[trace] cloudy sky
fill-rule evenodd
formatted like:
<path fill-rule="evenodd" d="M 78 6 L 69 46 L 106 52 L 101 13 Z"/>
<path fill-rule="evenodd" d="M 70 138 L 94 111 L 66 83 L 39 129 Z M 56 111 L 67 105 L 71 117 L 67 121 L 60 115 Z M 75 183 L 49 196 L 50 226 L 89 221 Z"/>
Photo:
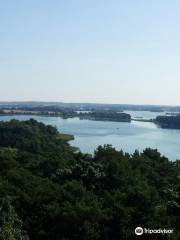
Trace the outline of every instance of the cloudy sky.
<path fill-rule="evenodd" d="M 47 101 L 82 102 L 117 103 L 152 104 L 165 104 L 180 105 L 180 0 L 154 0 L 148 1 L 138 0 L 40 0 L 9 0 L 0 2 L 0 101 L 34 100 Z"/>

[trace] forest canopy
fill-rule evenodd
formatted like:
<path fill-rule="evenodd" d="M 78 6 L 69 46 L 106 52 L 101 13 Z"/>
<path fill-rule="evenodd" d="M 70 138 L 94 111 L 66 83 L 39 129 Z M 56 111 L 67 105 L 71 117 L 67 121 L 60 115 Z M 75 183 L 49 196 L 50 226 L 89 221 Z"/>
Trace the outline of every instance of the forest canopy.
<path fill-rule="evenodd" d="M 154 229 L 162 228 L 173 229 L 174 233 L 170 237 L 176 240 L 180 239 L 180 160 L 172 162 L 155 149 L 146 149 L 141 153 L 136 151 L 131 155 L 122 151 L 118 151 L 110 145 L 100 146 L 96 149 L 94 155 L 84 154 L 70 146 L 67 139 L 54 127 L 36 121 L 32 119 L 27 121 L 12 120 L 8 122 L 0 122 L 0 240 L 22 240 L 26 239 L 35 240 L 104 240 L 135 239 L 134 229 L 138 226 Z M 168 233 L 165 235 L 156 235 L 156 239 L 170 239 Z"/>

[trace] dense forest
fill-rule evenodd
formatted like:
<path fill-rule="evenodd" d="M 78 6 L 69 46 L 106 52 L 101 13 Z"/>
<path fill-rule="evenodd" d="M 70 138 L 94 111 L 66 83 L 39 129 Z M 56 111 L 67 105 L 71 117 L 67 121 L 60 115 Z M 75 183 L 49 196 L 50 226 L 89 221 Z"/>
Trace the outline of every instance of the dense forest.
<path fill-rule="evenodd" d="M 157 124 L 161 127 L 163 128 L 174 129 L 180 129 L 180 114 L 178 114 L 174 116 L 160 116 L 156 117 L 155 122 Z"/>
<path fill-rule="evenodd" d="M 99 121 L 105 121 L 122 122 L 131 122 L 131 115 L 123 112 L 106 111 L 96 111 L 98 112 L 93 112 L 81 113 L 81 111 L 78 115 L 79 118 L 81 119 L 85 119 Z"/>
<path fill-rule="evenodd" d="M 151 239 L 180 239 L 180 161 L 172 162 L 155 150 L 146 148 L 142 153 L 135 151 L 133 155 L 115 150 L 111 145 L 99 146 L 93 156 L 79 152 L 70 146 L 65 138 L 54 127 L 40 123 L 32 119 L 27 121 L 12 120 L 8 122 L 0 122 L 0 240 L 88 240 Z M 170 236 L 166 234 L 135 236 L 134 229 L 138 226 L 154 229 L 162 228 L 173 229 L 174 233 Z"/>

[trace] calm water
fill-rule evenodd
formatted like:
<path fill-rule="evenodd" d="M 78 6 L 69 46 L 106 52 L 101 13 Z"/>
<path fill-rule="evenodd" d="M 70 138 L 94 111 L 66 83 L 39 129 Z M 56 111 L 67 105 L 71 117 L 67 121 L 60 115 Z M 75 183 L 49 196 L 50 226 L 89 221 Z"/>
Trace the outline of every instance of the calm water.
<path fill-rule="evenodd" d="M 75 140 L 70 142 L 73 145 L 79 147 L 81 151 L 86 152 L 93 153 L 97 146 L 105 144 L 111 144 L 117 149 L 122 149 L 127 152 L 133 153 L 135 149 L 142 150 L 147 147 L 156 148 L 164 155 L 173 160 L 180 159 L 180 130 L 176 130 L 162 129 L 157 127 L 153 123 L 143 122 L 137 122 L 133 121 L 130 123 L 106 122 L 85 120 L 79 120 L 78 118 L 68 119 L 62 119 L 58 117 L 46 117 L 34 116 L 33 118 L 46 124 L 50 124 L 55 126 L 62 132 L 72 134 L 75 136 Z M 134 117 L 154 118 L 156 115 L 165 114 L 163 113 L 156 113 L 139 111 L 137 112 L 128 112 Z M 32 116 L 0 116 L 0 120 L 4 120 L 5 121 L 14 118 L 21 120 L 25 120 L 31 118 Z"/>

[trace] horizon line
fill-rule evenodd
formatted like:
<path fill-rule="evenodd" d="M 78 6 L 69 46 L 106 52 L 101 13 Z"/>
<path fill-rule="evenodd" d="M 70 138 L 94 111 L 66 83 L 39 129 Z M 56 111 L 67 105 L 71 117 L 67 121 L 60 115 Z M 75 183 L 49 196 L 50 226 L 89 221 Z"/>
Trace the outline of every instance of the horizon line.
<path fill-rule="evenodd" d="M 138 104 L 132 103 L 110 103 L 94 102 L 72 102 L 60 101 L 56 101 L 40 100 L 24 100 L 24 101 L 22 100 L 18 101 L 20 100 L 14 101 L 6 101 L 2 100 L 4 101 L 0 101 L 0 104 L 5 103 L 50 103 L 67 104 L 89 104 L 96 105 L 94 104 L 99 105 L 125 105 L 129 106 L 127 105 L 138 106 L 152 106 L 169 107 L 180 107 L 180 105 L 172 104 L 144 104 L 136 103 Z"/>

